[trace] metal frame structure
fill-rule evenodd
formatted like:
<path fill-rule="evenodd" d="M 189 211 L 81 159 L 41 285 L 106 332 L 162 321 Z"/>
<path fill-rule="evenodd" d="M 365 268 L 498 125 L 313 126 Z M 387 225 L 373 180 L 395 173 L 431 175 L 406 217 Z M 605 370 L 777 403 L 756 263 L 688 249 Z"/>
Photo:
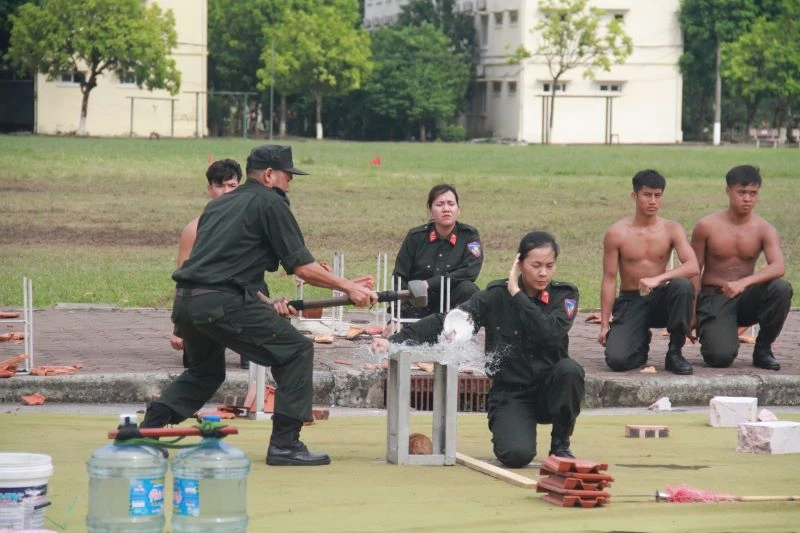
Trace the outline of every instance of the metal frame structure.
<path fill-rule="evenodd" d="M 22 318 L 5 319 L 0 319 L 0 323 L 22 323 L 24 336 L 24 350 L 28 358 L 23 364 L 23 368 L 17 371 L 18 374 L 24 374 L 29 373 L 34 366 L 33 327 L 33 303 L 32 280 L 27 277 L 23 277 L 22 281 L 23 301 L 23 314 Z"/>
<path fill-rule="evenodd" d="M 432 442 L 433 453 L 429 455 L 410 455 L 409 448 L 410 384 L 411 380 L 410 368 L 412 361 L 421 361 L 428 357 L 425 353 L 403 350 L 390 355 L 386 393 L 387 421 L 387 446 L 386 461 L 395 464 L 430 465 L 454 465 L 456 461 L 456 419 L 458 395 L 458 366 L 435 362 L 434 367 Z"/>

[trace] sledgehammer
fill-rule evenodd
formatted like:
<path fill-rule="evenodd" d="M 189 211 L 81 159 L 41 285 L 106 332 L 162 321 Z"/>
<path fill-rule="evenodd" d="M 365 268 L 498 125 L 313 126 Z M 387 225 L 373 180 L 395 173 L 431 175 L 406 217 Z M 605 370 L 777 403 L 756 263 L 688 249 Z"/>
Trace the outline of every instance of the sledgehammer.
<path fill-rule="evenodd" d="M 421 280 L 409 280 L 407 290 L 377 292 L 379 303 L 389 302 L 401 300 L 409 300 L 414 307 L 426 307 L 428 299 L 427 288 L 425 282 Z M 353 304 L 347 295 L 311 300 L 295 300 L 288 302 L 288 305 L 293 307 L 299 311 L 307 309 L 324 308 Z M 263 300 L 266 300 L 266 296 L 258 292 L 258 297 Z"/>

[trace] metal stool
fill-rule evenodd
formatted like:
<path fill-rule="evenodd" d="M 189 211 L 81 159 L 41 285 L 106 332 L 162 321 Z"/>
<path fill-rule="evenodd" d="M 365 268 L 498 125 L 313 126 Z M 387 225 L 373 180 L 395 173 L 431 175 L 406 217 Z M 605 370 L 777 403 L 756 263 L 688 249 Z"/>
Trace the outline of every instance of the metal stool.
<path fill-rule="evenodd" d="M 415 352 L 404 350 L 390 355 L 389 362 L 386 397 L 387 409 L 387 462 L 395 464 L 433 465 L 454 465 L 456 460 L 456 423 L 458 380 L 458 369 L 456 365 L 449 365 L 436 362 L 434 366 L 432 441 L 433 455 L 409 455 L 409 427 L 411 362 L 429 360 L 423 352 Z"/>

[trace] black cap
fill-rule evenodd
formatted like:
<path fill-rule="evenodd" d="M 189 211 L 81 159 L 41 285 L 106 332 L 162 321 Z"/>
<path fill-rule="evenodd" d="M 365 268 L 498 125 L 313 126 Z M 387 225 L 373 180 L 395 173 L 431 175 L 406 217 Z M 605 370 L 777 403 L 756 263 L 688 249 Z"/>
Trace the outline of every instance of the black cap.
<path fill-rule="evenodd" d="M 294 167 L 293 164 L 291 147 L 278 145 L 262 145 L 253 149 L 247 159 L 247 171 L 271 168 L 284 171 L 291 174 L 307 175 L 308 173 Z"/>

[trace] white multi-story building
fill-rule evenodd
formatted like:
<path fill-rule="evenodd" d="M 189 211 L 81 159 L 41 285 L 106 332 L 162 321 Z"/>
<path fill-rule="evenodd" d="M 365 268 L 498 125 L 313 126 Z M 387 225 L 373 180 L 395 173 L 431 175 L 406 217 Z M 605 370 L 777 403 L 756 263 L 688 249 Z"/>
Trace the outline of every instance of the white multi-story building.
<path fill-rule="evenodd" d="M 558 84 L 551 143 L 681 143 L 682 78 L 677 62 L 684 49 L 678 17 L 679 0 L 638 1 L 632 0 L 591 0 L 589 4 L 606 11 L 608 17 L 622 18 L 626 32 L 633 40 L 633 51 L 623 65 L 614 65 L 609 72 L 598 70 L 594 79 L 584 79 L 582 66 L 564 73 Z M 531 31 L 544 16 L 537 0 L 461 0 L 458 8 L 474 14 L 480 51 L 474 97 L 465 123 L 471 137 L 491 136 L 535 143 L 545 141 L 552 79 L 544 59 L 535 56 L 519 64 L 509 64 L 508 58 L 520 45 L 535 52 L 540 38 Z M 364 25 L 370 29 L 395 22 L 405 0 L 365 0 Z"/>

